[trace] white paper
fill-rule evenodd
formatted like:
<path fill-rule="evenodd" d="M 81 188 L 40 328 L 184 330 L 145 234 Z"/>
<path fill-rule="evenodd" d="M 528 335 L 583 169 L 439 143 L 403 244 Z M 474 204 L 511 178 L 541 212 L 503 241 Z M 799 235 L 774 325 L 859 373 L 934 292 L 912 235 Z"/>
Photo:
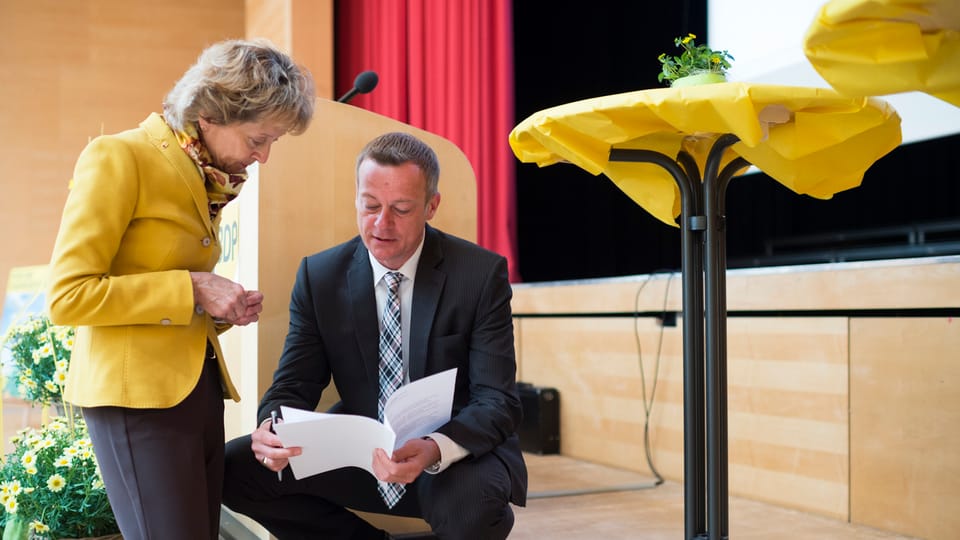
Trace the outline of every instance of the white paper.
<path fill-rule="evenodd" d="M 274 429 L 285 447 L 302 447 L 302 455 L 290 457 L 290 465 L 295 478 L 299 479 L 330 470 L 350 466 L 362 468 L 372 474 L 372 457 L 374 449 L 383 448 L 389 454 L 409 440 L 431 433 L 450 420 L 457 369 L 455 368 L 404 385 L 393 393 L 385 405 L 385 424 L 365 416 L 321 413 L 281 406 L 283 422 L 276 424 Z"/>

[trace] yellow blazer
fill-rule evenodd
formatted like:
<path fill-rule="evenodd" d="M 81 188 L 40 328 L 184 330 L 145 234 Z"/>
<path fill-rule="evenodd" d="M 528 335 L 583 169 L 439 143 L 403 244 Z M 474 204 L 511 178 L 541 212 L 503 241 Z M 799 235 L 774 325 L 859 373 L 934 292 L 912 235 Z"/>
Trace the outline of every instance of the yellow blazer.
<path fill-rule="evenodd" d="M 218 223 L 210 221 L 204 181 L 196 165 L 179 146 L 174 135 L 159 114 L 152 114 L 136 129 L 91 140 L 78 159 L 52 257 L 47 305 L 53 323 L 78 327 L 64 394 L 65 400 L 83 407 L 111 405 L 135 408 L 168 408 L 184 400 L 199 380 L 208 339 L 216 349 L 225 397 L 240 400 L 224 364 L 217 335 L 229 327 L 216 325 L 211 316 L 195 308 L 190 271 L 211 271 L 219 258 Z"/>

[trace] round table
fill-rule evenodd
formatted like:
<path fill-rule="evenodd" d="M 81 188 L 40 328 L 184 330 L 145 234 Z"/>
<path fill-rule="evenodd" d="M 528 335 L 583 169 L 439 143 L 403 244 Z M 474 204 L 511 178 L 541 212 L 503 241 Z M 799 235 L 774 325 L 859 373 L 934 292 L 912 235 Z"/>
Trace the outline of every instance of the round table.
<path fill-rule="evenodd" d="M 685 538 L 728 538 L 727 420 L 726 402 L 725 191 L 730 180 L 753 165 L 797 193 L 824 198 L 859 185 L 867 168 L 901 143 L 900 118 L 888 104 L 878 99 L 846 97 L 830 89 L 739 83 L 645 90 L 588 99 L 546 109 L 528 117 L 513 129 L 508 140 L 518 160 L 545 166 L 568 161 L 594 175 L 606 175 L 635 202 L 664 223 L 681 227 L 684 329 L 683 336 Z"/>

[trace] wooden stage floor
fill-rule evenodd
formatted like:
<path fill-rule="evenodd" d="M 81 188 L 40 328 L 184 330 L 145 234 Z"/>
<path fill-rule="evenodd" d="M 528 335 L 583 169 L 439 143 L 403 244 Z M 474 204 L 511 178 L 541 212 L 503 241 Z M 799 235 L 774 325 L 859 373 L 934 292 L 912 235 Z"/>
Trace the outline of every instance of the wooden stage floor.
<path fill-rule="evenodd" d="M 639 474 L 585 462 L 557 455 L 543 456 L 526 454 L 526 459 L 530 474 L 529 499 L 526 508 L 515 508 L 516 522 L 510 538 L 514 540 L 563 540 L 608 539 L 679 540 L 684 538 L 683 522 L 684 517 L 682 484 L 668 481 L 654 488 L 602 492 L 615 487 L 642 487 L 652 485 L 652 478 Z M 729 503 L 730 538 L 738 540 L 780 538 L 803 539 L 905 539 L 912 538 L 776 506 L 731 496 Z M 590 494 L 578 494 L 590 490 L 602 491 Z"/>

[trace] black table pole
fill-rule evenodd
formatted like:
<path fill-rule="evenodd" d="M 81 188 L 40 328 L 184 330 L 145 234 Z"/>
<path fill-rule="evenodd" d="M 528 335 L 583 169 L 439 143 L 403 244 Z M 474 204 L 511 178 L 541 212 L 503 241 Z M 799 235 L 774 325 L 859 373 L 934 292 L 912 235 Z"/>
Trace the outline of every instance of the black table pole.
<path fill-rule="evenodd" d="M 725 208 L 724 199 L 727 185 L 735 172 L 750 164 L 738 157 L 720 171 L 720 163 L 724 149 L 738 141 L 738 137 L 727 134 L 717 138 L 708 156 L 702 182 L 696 161 L 682 150 L 675 160 L 659 152 L 635 149 L 611 149 L 609 161 L 653 163 L 667 170 L 677 183 L 681 194 L 681 223 L 684 341 L 683 355 L 684 373 L 684 479 L 685 537 L 689 540 L 723 540 L 728 538 L 728 475 L 726 387 Z"/>

